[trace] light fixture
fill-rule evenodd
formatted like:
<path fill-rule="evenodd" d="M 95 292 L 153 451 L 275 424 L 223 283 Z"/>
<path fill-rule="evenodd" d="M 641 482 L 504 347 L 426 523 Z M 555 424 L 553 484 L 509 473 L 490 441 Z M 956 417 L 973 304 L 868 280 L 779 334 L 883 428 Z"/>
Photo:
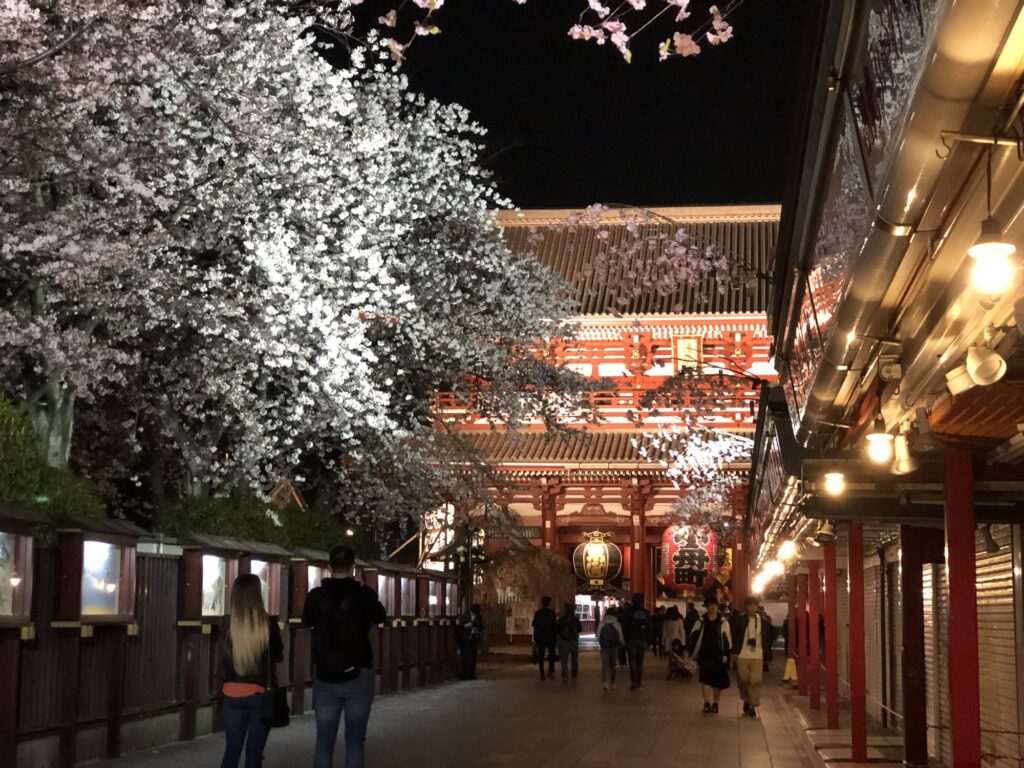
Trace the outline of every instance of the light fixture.
<path fill-rule="evenodd" d="M 904 475 L 909 474 L 915 471 L 919 468 L 919 462 L 911 455 L 908 436 L 906 431 L 901 430 L 900 434 L 895 438 L 894 445 L 894 460 L 890 468 L 890 472 L 895 475 Z"/>
<path fill-rule="evenodd" d="M 982 222 L 979 236 L 973 245 L 968 249 L 968 253 L 971 257 L 980 261 L 996 257 L 1007 259 L 1015 253 L 1016 247 L 1004 237 L 1001 224 L 990 212 L 986 219 Z"/>
<path fill-rule="evenodd" d="M 931 428 L 930 422 L 927 409 L 919 406 L 916 410 L 917 438 L 914 443 L 913 449 L 915 453 L 922 454 L 935 453 L 941 451 L 943 446 L 934 433 Z"/>
<path fill-rule="evenodd" d="M 954 396 L 962 394 L 973 388 L 975 384 L 968 373 L 966 365 L 959 365 L 945 374 L 948 391 Z"/>
<path fill-rule="evenodd" d="M 751 585 L 752 591 L 756 594 L 760 594 L 764 591 L 766 584 L 766 576 L 762 573 L 758 573 L 754 578 Z"/>
<path fill-rule="evenodd" d="M 809 547 L 820 547 L 821 543 L 813 536 L 808 535 L 805 539 L 805 545 Z"/>
<path fill-rule="evenodd" d="M 986 386 L 996 383 L 1005 375 L 1007 368 L 1006 361 L 996 351 L 991 348 L 995 331 L 993 325 L 985 327 L 984 336 L 984 343 L 980 345 L 973 345 L 969 347 L 966 363 L 967 371 L 972 381 L 977 385 Z"/>
<path fill-rule="evenodd" d="M 9 577 L 9 582 L 12 588 L 16 588 L 20 585 L 22 581 L 21 577 L 16 574 Z"/>
<path fill-rule="evenodd" d="M 763 567 L 763 573 L 769 577 L 779 576 L 785 573 L 785 567 L 783 563 L 777 560 L 766 561 Z"/>
<path fill-rule="evenodd" d="M 786 540 L 780 545 L 777 556 L 780 561 L 788 561 L 794 559 L 797 555 L 797 546 L 795 541 L 791 540 Z"/>
<path fill-rule="evenodd" d="M 986 205 L 987 217 L 982 221 L 979 237 L 967 252 L 976 262 L 971 272 L 971 283 L 987 297 L 984 306 L 991 308 L 1013 280 L 1015 267 L 1011 259 L 1016 250 L 1016 246 L 1004 237 L 1001 223 L 992 214 L 992 147 L 989 145 L 986 175 Z"/>
<path fill-rule="evenodd" d="M 880 415 L 875 419 L 872 429 L 866 436 L 868 457 L 874 464 L 886 464 L 892 461 L 893 455 L 893 436 L 886 431 L 884 419 Z"/>
<path fill-rule="evenodd" d="M 981 531 L 986 553 L 991 554 L 997 554 L 1000 550 L 1000 545 L 994 538 L 991 531 L 991 524 L 982 527 Z"/>
<path fill-rule="evenodd" d="M 825 520 L 820 523 L 815 539 L 819 543 L 830 543 L 836 541 L 836 535 L 834 527 L 830 521 Z"/>
<path fill-rule="evenodd" d="M 1012 282 L 1016 269 L 1009 256 L 1000 254 L 988 255 L 977 258 L 971 272 L 971 281 L 972 285 L 987 296 L 996 299 L 1003 294 Z M 990 308 L 995 305 L 995 301 L 989 300 L 986 305 Z"/>
<path fill-rule="evenodd" d="M 843 473 L 839 472 L 829 472 L 824 475 L 823 486 L 825 493 L 831 496 L 841 496 L 845 491 L 845 477 Z"/>
<path fill-rule="evenodd" d="M 347 537 L 351 537 L 354 536 L 354 530 L 350 529 L 346 529 L 345 533 Z"/>

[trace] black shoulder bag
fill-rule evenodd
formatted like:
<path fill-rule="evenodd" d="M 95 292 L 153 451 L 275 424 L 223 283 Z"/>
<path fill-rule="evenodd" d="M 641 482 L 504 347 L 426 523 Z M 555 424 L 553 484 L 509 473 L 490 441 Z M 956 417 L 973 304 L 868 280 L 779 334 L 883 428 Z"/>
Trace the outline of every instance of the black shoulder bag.
<path fill-rule="evenodd" d="M 276 684 L 274 672 L 274 666 L 270 656 L 270 644 L 268 636 L 268 644 L 266 653 L 267 669 L 266 689 L 262 695 L 260 706 L 260 714 L 261 722 L 271 728 L 287 727 L 290 722 L 290 710 L 288 702 L 286 689 Z"/>

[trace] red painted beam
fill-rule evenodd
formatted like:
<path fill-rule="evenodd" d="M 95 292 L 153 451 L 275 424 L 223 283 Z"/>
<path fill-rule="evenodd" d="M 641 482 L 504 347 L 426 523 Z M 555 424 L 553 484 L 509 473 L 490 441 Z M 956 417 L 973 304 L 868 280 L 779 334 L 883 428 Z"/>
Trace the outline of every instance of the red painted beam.
<path fill-rule="evenodd" d="M 834 541 L 823 545 L 825 592 L 824 597 L 825 643 L 825 680 L 826 708 L 826 728 L 837 729 L 839 725 L 838 682 L 838 631 L 836 546 Z"/>
<path fill-rule="evenodd" d="M 901 655 L 905 755 L 904 760 L 907 765 L 926 765 L 928 761 L 927 728 L 927 681 L 924 661 L 925 647 L 922 567 L 924 561 L 923 530 L 912 526 L 902 525 L 900 531 L 901 557 L 902 644 Z"/>
<path fill-rule="evenodd" d="M 863 531 L 862 522 L 850 523 L 848 537 L 849 640 L 851 735 L 852 761 L 856 763 L 867 762 L 866 678 L 865 659 L 865 608 L 864 604 Z"/>
<path fill-rule="evenodd" d="M 797 663 L 799 687 L 799 693 L 805 696 L 808 692 L 808 661 L 809 657 L 808 638 L 808 574 L 798 574 L 797 579 L 797 622 L 798 626 L 797 641 Z"/>
<path fill-rule="evenodd" d="M 808 594 L 809 610 L 809 641 L 808 684 L 811 709 L 820 709 L 821 705 L 820 696 L 821 665 L 820 646 L 821 594 L 820 565 L 819 561 L 810 561 L 808 565 L 809 571 L 808 580 L 809 590 Z"/>
<path fill-rule="evenodd" d="M 981 761 L 979 661 L 978 656 L 976 567 L 975 542 L 974 480 L 971 454 L 961 451 L 950 451 L 946 457 L 946 494 L 945 519 L 949 614 L 949 665 L 950 714 L 953 768 L 977 768 Z"/>

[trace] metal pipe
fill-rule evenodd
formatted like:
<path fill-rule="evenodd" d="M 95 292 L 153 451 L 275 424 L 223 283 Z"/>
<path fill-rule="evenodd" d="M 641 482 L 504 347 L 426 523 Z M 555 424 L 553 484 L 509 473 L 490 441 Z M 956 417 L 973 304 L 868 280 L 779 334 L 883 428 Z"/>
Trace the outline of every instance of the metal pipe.
<path fill-rule="evenodd" d="M 944 143 L 955 142 L 962 142 L 993 146 L 1018 147 L 1022 142 L 1022 138 L 996 135 L 972 134 L 955 131 L 949 131 L 943 130 L 940 134 Z"/>

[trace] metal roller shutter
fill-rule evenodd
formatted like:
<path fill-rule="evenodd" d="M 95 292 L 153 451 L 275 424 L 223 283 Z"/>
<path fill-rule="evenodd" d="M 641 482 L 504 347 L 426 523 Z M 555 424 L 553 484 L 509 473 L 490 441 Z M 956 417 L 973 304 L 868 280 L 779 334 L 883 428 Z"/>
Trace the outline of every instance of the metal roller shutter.
<path fill-rule="evenodd" d="M 935 598 L 934 580 L 937 567 L 927 563 L 922 568 L 923 599 L 924 641 L 928 733 L 928 747 L 931 758 L 941 764 L 941 745 L 939 727 L 939 707 L 937 685 L 937 635 L 934 616 Z"/>
<path fill-rule="evenodd" d="M 1018 730 L 1018 687 L 1016 617 L 1014 598 L 1013 548 L 1010 525 L 992 525 L 992 537 L 998 545 L 998 552 L 988 553 L 982 531 L 977 532 L 977 578 L 979 665 L 981 688 L 981 719 L 983 760 L 993 766 L 1019 766 L 1021 751 Z"/>
<path fill-rule="evenodd" d="M 949 706 L 948 651 L 949 616 L 948 611 L 948 589 L 945 566 L 935 566 L 934 591 L 934 613 L 936 660 L 935 669 L 936 675 L 937 725 L 940 757 L 943 765 L 951 765 L 951 726 Z"/>
<path fill-rule="evenodd" d="M 882 704 L 882 686 L 884 657 L 881 633 L 881 568 L 879 564 L 869 568 L 865 563 L 864 579 L 865 603 L 865 644 L 867 711 L 869 716 L 877 720 L 881 720 Z"/>
<path fill-rule="evenodd" d="M 886 599 L 887 604 L 886 635 L 886 652 L 889 666 L 888 673 L 887 700 L 886 704 L 889 710 L 888 726 L 903 728 L 902 669 L 902 595 L 898 562 L 891 562 L 886 566 L 887 576 Z M 892 556 L 896 558 L 898 548 L 894 546 Z"/>

